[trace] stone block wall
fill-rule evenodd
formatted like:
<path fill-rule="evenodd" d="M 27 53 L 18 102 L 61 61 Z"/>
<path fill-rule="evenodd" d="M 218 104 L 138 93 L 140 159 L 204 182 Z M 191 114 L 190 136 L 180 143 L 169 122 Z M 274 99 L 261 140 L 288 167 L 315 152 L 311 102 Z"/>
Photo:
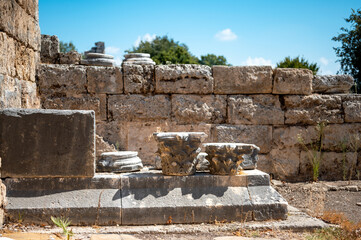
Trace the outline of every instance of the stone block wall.
<path fill-rule="evenodd" d="M 40 33 L 38 15 L 38 0 L 8 0 L 0 2 L 0 66 L 0 109 L 12 107 L 19 108 L 39 108 L 40 102 L 38 97 L 35 79 L 35 74 L 40 55 Z"/>
<path fill-rule="evenodd" d="M 153 132 L 166 131 L 204 131 L 208 136 L 205 142 L 234 142 L 253 143 L 261 148 L 258 168 L 284 180 L 295 181 L 311 179 L 312 169 L 305 150 L 296 139 L 300 133 L 308 147 L 317 139 L 317 123 L 325 120 L 328 124 L 325 130 L 323 161 L 320 168 L 320 179 L 343 179 L 343 176 L 357 178 L 361 173 L 360 140 L 353 149 L 354 139 L 361 136 L 361 95 L 346 94 L 351 87 L 353 79 L 348 76 L 313 76 L 311 71 L 304 69 L 275 69 L 265 66 L 241 67 L 186 65 L 135 65 L 125 64 L 121 67 L 94 67 L 78 65 L 43 64 L 39 67 L 38 80 L 42 107 L 62 109 L 93 109 L 96 114 L 96 130 L 98 134 L 121 150 L 129 150 L 138 151 L 143 163 L 154 165 L 155 154 L 157 147 L 152 136 Z M 341 149 L 342 141 L 347 141 L 347 149 Z"/>
<path fill-rule="evenodd" d="M 40 56 L 40 35 L 38 9 L 38 0 L 1 0 L 0 3 L 0 109 L 7 108 L 40 108 L 40 101 L 37 92 L 37 88 L 35 80 L 36 67 Z M 4 216 L 3 207 L 5 203 L 5 188 L 0 179 L 0 226 L 2 225 Z"/>

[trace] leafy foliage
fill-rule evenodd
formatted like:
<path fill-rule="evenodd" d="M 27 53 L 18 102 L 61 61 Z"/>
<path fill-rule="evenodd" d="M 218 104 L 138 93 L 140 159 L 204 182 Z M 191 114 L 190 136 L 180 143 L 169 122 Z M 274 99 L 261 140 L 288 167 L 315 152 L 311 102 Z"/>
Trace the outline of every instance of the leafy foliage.
<path fill-rule="evenodd" d="M 212 66 L 215 65 L 222 65 L 231 66 L 231 64 L 228 64 L 226 58 L 223 56 L 218 56 L 214 54 L 208 54 L 204 56 L 201 56 L 201 59 L 199 60 L 199 64 L 204 65 Z"/>
<path fill-rule="evenodd" d="M 346 22 L 351 24 L 350 30 L 343 27 L 339 30 L 343 31 L 337 36 L 332 38 L 332 40 L 341 43 L 341 47 L 334 47 L 336 55 L 341 59 L 337 60 L 341 65 L 341 72 L 343 73 L 352 75 L 354 77 L 356 86 L 354 90 L 359 93 L 361 92 L 361 8 L 356 11 L 353 8 L 350 17 L 345 19 Z"/>
<path fill-rule="evenodd" d="M 71 239 L 70 238 L 73 234 L 72 230 L 69 231 L 67 228 L 70 224 L 71 222 L 67 217 L 66 219 L 61 217 L 54 218 L 56 217 L 51 216 L 51 219 L 54 224 L 63 230 L 63 234 L 64 234 L 67 240 Z"/>
<path fill-rule="evenodd" d="M 190 53 L 188 48 L 185 44 L 177 42 L 172 39 L 168 38 L 168 36 L 162 36 L 164 37 L 157 36 L 154 40 L 150 42 L 146 41 L 141 41 L 139 46 L 133 48 L 129 50 L 126 50 L 126 52 L 131 53 L 149 53 L 151 57 L 156 64 L 198 64 L 198 58 L 194 56 Z"/>
<path fill-rule="evenodd" d="M 304 68 L 309 69 L 314 73 L 312 74 L 316 75 L 319 69 L 319 66 L 317 66 L 317 63 L 310 63 L 305 59 L 302 57 L 300 58 L 299 56 L 294 58 L 292 58 L 288 56 L 289 57 L 285 57 L 285 59 L 278 63 L 277 62 L 277 67 L 280 68 Z"/>
<path fill-rule="evenodd" d="M 72 42 L 66 43 L 62 41 L 61 40 L 59 44 L 60 52 L 65 53 L 72 51 L 76 51 L 76 47 L 75 46 Z"/>

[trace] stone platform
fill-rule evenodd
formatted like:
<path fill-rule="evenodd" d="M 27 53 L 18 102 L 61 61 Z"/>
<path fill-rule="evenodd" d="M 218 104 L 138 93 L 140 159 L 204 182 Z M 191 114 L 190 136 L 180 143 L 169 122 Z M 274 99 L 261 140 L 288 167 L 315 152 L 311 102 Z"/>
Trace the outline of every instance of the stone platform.
<path fill-rule="evenodd" d="M 268 174 L 255 170 L 245 170 L 241 175 L 231 176 L 219 176 L 206 173 L 199 173 L 189 176 L 163 176 L 160 171 L 146 171 L 134 173 L 114 174 L 97 174 L 92 178 L 66 178 L 6 179 L 5 184 L 7 188 L 8 203 L 6 207 L 6 211 L 9 218 L 16 221 L 20 216 L 23 221 L 42 224 L 50 222 L 50 216 L 61 216 L 69 217 L 74 225 L 113 225 L 117 224 L 124 225 L 145 225 L 175 223 L 196 223 L 220 221 L 232 221 L 282 219 L 287 219 L 287 202 L 271 187 Z"/>

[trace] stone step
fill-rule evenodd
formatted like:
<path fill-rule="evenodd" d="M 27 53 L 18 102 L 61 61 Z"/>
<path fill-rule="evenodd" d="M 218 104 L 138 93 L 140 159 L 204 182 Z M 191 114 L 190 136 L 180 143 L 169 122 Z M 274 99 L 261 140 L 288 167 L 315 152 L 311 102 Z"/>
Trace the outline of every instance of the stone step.
<path fill-rule="evenodd" d="M 120 179 L 119 175 L 96 174 L 93 178 L 21 178 L 17 179 L 13 178 L 7 178 L 4 182 L 7 188 L 7 197 L 8 203 L 6 207 L 7 216 L 9 220 L 17 222 L 19 218 L 25 223 L 52 224 L 50 217 L 52 216 L 57 217 L 62 216 L 71 220 L 73 225 L 113 225 L 121 223 L 121 212 Z"/>
<path fill-rule="evenodd" d="M 7 188 L 8 203 L 6 209 L 9 219 L 16 222 L 21 217 L 23 222 L 40 224 L 51 223 L 50 216 L 61 216 L 68 217 L 74 225 L 143 225 L 177 223 L 195 223 L 221 221 L 265 220 L 274 219 L 287 219 L 287 202 L 271 187 L 268 174 L 255 170 L 243 171 L 241 175 L 227 176 L 211 175 L 207 173 L 199 173 L 189 176 L 163 176 L 160 171 L 153 170 L 133 173 L 113 174 L 97 174 L 92 178 L 37 178 L 33 179 L 25 178 L 9 178 L 4 181 Z"/>

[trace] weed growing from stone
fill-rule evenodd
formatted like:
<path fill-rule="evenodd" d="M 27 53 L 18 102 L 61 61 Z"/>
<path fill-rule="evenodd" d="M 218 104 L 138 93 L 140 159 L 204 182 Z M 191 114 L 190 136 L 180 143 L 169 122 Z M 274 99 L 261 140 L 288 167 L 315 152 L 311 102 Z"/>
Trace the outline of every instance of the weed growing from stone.
<path fill-rule="evenodd" d="M 347 175 L 346 157 L 346 156 L 348 141 L 345 139 L 344 139 L 339 143 L 341 144 L 339 144 L 342 151 L 342 164 L 343 176 L 343 180 L 346 181 Z"/>
<path fill-rule="evenodd" d="M 22 223 L 24 219 L 23 220 L 23 215 L 19 210 L 18 215 L 18 223 L 21 224 Z"/>
<path fill-rule="evenodd" d="M 51 219 L 54 224 L 59 227 L 63 230 L 63 235 L 65 235 L 66 239 L 66 240 L 70 240 L 70 237 L 73 236 L 73 233 L 71 229 L 70 231 L 66 228 L 70 225 L 71 221 L 67 218 L 66 219 L 61 217 L 54 218 L 56 217 L 51 216 Z"/>
<path fill-rule="evenodd" d="M 307 147 L 307 146 L 303 138 L 299 133 L 297 136 L 297 140 L 306 151 L 309 159 L 312 166 L 313 174 L 313 181 L 318 181 L 320 164 L 322 160 L 323 152 L 322 153 L 323 143 L 324 133 L 324 129 L 327 125 L 327 123 L 325 122 L 318 122 L 316 128 L 318 135 L 318 137 L 316 141 L 310 143 L 310 147 Z"/>
<path fill-rule="evenodd" d="M 359 148 L 360 139 L 360 135 L 356 134 L 352 135 L 348 141 L 346 139 L 341 142 L 341 147 L 343 154 L 343 180 L 346 180 L 347 169 L 346 168 L 346 151 L 348 150 L 347 148 L 352 151 L 357 155 L 357 152 Z M 349 172 L 349 179 L 347 180 L 351 181 L 352 176 L 354 172 L 355 166 L 356 168 L 355 164 L 352 164 L 352 165 Z M 359 181 L 359 172 L 360 171 L 356 170 L 356 176 L 358 179 Z"/>

